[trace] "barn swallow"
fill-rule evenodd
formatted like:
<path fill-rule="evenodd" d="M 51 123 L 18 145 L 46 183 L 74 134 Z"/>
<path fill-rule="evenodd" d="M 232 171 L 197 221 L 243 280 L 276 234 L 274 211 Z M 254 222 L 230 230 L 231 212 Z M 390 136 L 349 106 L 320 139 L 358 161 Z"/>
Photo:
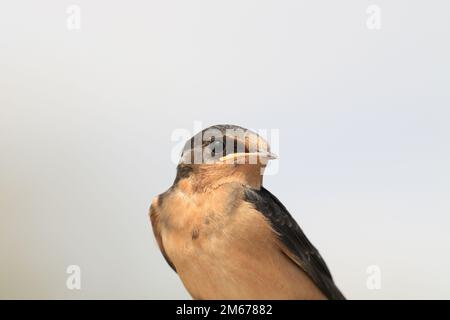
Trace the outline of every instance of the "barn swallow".
<path fill-rule="evenodd" d="M 264 167 L 274 157 L 267 142 L 257 134 L 244 128 L 231 125 L 216 125 L 199 132 L 187 142 L 182 153 L 174 183 L 168 190 L 153 200 L 150 209 L 150 218 L 154 234 L 163 256 L 172 269 L 178 274 L 193 299 L 346 299 L 335 284 L 328 268 L 318 251 L 311 243 L 285 207 L 275 196 L 262 186 Z"/>

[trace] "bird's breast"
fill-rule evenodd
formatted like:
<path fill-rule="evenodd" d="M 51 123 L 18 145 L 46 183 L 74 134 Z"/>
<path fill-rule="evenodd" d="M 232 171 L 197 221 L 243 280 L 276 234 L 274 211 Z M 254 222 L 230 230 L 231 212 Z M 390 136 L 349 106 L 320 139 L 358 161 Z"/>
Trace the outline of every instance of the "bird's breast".
<path fill-rule="evenodd" d="M 173 190 L 165 198 L 159 209 L 161 218 L 159 228 L 165 252 L 175 267 L 184 285 L 193 297 L 199 299 L 280 299 L 317 298 L 324 297 L 317 290 L 309 279 L 279 248 L 279 240 L 266 218 L 249 203 L 243 200 L 240 186 L 227 185 L 207 193 L 189 195 L 179 190 Z"/>
<path fill-rule="evenodd" d="M 180 190 L 174 190 L 170 195 L 161 208 L 161 233 L 165 248 L 169 256 L 175 260 L 185 260 L 190 259 L 192 254 L 199 255 L 207 253 L 211 254 L 217 251 L 221 246 L 226 244 L 233 233 L 233 229 L 237 219 L 235 212 L 240 200 L 241 192 L 232 186 L 225 186 L 212 191 L 203 193 L 188 194 Z"/>
<path fill-rule="evenodd" d="M 184 285 L 194 298 L 207 299 L 252 298 L 277 298 L 278 292 L 293 297 L 289 284 L 298 271 L 278 249 L 275 235 L 265 218 L 248 203 L 241 199 L 239 190 L 231 185 L 206 194 L 189 197 L 181 192 L 174 192 L 164 203 L 161 213 L 162 218 L 161 235 L 166 253 L 174 265 Z"/>

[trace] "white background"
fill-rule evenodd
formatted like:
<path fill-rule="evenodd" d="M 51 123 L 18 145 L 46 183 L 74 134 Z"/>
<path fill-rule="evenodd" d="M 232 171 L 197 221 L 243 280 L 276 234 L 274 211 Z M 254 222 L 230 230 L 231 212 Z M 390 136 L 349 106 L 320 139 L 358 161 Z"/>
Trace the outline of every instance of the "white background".
<path fill-rule="evenodd" d="M 206 126 L 218 123 L 231 123 L 251 128 L 280 129 L 280 158 L 278 174 L 265 178 L 265 185 L 286 205 L 326 260 L 339 287 L 348 298 L 450 298 L 450 168 L 450 44 L 450 1 L 329 1 L 120 1 L 3 1 L 0 20 L 0 298 L 139 298 L 150 299 L 189 298 L 178 277 L 166 264 L 155 244 L 146 213 L 153 197 L 169 188 L 175 176 L 175 164 L 170 161 L 172 131 L 181 128 L 191 130 L 196 119 Z M 66 268 L 73 263 L 82 269 L 82 290 L 66 289 Z M 373 3 L 382 9 L 382 30 L 368 30 L 366 8 Z M 73 3 L 81 7 L 81 30 L 66 29 L 66 8 Z M 368 290 L 366 268 L 372 264 L 381 267 L 381 290 Z"/>

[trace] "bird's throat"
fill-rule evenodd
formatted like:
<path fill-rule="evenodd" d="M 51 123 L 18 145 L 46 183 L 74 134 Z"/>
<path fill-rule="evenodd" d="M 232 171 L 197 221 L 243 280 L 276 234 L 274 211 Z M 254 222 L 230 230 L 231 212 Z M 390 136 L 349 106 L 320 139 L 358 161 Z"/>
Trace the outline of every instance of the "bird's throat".
<path fill-rule="evenodd" d="M 177 170 L 177 178 L 174 182 L 193 192 L 197 192 L 208 191 L 219 187 L 224 184 L 231 183 L 237 183 L 256 189 L 260 189 L 262 185 L 264 167 L 258 164 L 241 164 L 237 165 L 217 164 L 203 164 L 201 165 L 190 165 L 188 169 L 184 166 L 179 166 Z"/>

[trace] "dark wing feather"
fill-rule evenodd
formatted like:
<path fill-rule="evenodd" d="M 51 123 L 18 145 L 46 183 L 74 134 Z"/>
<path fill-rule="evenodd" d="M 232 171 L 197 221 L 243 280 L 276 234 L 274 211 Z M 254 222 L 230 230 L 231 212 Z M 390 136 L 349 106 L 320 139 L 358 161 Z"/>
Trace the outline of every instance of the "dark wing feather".
<path fill-rule="evenodd" d="M 270 222 L 273 228 L 279 235 L 280 239 L 290 252 L 294 256 L 292 260 L 302 268 L 327 298 L 341 300 L 346 299 L 334 283 L 331 275 L 329 269 L 316 248 L 312 245 L 296 222 L 281 202 L 273 195 L 263 187 L 259 190 L 248 188 L 245 189 L 245 200 L 253 204 L 257 210 L 261 212 Z"/>

